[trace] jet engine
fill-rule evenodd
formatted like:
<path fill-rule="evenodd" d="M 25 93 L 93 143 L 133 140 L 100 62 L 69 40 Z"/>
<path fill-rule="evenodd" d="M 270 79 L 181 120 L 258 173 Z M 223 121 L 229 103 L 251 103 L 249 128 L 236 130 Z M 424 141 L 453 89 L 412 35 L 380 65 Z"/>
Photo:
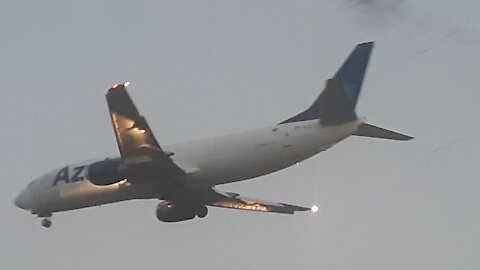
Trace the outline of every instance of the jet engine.
<path fill-rule="evenodd" d="M 126 178 L 120 170 L 121 159 L 105 159 L 105 160 L 96 162 L 92 164 L 88 167 L 88 177 L 89 181 L 96 185 L 100 185 L 100 186 L 113 184 L 121 181 Z"/>
<path fill-rule="evenodd" d="M 177 204 L 169 201 L 165 201 L 160 203 L 159 203 L 156 209 L 156 216 L 158 220 L 165 222 L 178 222 L 192 219 L 196 216 L 202 218 L 206 216 L 208 212 L 207 208 L 205 206 L 201 205 Z"/>

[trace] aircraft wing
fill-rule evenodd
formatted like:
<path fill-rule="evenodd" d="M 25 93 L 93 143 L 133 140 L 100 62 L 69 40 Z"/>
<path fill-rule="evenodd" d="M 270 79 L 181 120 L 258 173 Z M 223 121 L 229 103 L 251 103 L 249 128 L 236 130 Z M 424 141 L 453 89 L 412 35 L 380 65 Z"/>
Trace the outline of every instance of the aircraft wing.
<path fill-rule="evenodd" d="M 293 205 L 282 203 L 271 202 L 259 200 L 243 197 L 236 193 L 228 192 L 222 192 L 217 190 L 211 189 L 212 193 L 210 195 L 210 202 L 206 205 L 217 207 L 236 209 L 253 211 L 264 212 L 269 212 L 287 214 L 293 214 L 297 211 L 309 211 L 313 209 L 305 207 Z"/>
<path fill-rule="evenodd" d="M 142 165 L 154 163 L 156 168 L 162 173 L 185 175 L 184 171 L 175 164 L 169 156 L 170 154 L 163 151 L 153 134 L 145 118 L 140 114 L 129 95 L 126 89 L 127 83 L 123 84 L 116 84 L 109 89 L 106 97 L 116 138 L 122 161 L 123 167 L 131 167 L 137 165 Z"/>

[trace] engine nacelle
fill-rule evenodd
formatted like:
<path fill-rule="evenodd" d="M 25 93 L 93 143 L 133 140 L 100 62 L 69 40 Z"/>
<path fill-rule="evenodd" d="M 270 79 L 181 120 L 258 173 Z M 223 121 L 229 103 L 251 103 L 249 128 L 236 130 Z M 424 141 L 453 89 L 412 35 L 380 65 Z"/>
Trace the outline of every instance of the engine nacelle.
<path fill-rule="evenodd" d="M 195 216 L 204 217 L 207 215 L 208 211 L 206 207 L 202 205 L 198 206 L 192 205 L 176 204 L 172 202 L 168 201 L 163 202 L 159 203 L 156 209 L 156 216 L 158 220 L 165 222 L 178 222 L 188 220 L 195 218 Z"/>
<path fill-rule="evenodd" d="M 89 181 L 96 185 L 108 185 L 116 183 L 126 179 L 124 175 L 120 170 L 121 159 L 104 159 L 106 160 L 96 162 L 92 164 L 88 167 L 88 177 Z"/>

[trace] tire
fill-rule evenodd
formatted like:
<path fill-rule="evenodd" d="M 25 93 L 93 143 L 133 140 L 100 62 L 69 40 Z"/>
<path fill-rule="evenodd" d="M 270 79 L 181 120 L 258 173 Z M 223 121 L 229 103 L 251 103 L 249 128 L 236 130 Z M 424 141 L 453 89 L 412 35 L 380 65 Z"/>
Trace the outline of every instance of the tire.
<path fill-rule="evenodd" d="M 200 208 L 199 209 L 197 213 L 197 215 L 199 218 L 203 218 L 207 216 L 208 212 L 208 211 L 207 207 L 204 206 Z"/>
<path fill-rule="evenodd" d="M 52 223 L 51 221 L 47 219 L 43 219 L 41 222 L 41 225 L 46 228 L 49 228 L 50 227 Z"/>

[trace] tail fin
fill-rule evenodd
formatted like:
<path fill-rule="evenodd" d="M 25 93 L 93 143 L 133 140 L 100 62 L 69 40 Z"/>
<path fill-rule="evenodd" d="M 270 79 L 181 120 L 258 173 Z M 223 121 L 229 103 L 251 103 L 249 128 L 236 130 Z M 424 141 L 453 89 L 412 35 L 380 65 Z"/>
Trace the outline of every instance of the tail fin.
<path fill-rule="evenodd" d="M 334 77 L 328 80 L 325 88 L 315 102 L 306 110 L 280 123 L 280 124 L 305 121 L 309 120 L 320 119 L 320 123 L 324 125 L 337 125 L 352 121 L 357 119 L 355 109 L 362 85 L 372 50 L 375 42 L 368 42 L 366 43 L 358 44 L 344 63 L 336 73 Z"/>
<path fill-rule="evenodd" d="M 359 136 L 375 138 L 386 139 L 403 141 L 407 141 L 413 139 L 413 137 L 402 134 L 382 128 L 372 125 L 364 123 L 359 127 L 359 128 L 355 134 L 354 132 L 354 135 Z"/>
<path fill-rule="evenodd" d="M 334 76 L 339 79 L 350 103 L 352 103 L 355 107 L 362 87 L 366 71 L 374 44 L 373 42 L 368 42 L 357 45 L 353 52 L 350 55 Z"/>

